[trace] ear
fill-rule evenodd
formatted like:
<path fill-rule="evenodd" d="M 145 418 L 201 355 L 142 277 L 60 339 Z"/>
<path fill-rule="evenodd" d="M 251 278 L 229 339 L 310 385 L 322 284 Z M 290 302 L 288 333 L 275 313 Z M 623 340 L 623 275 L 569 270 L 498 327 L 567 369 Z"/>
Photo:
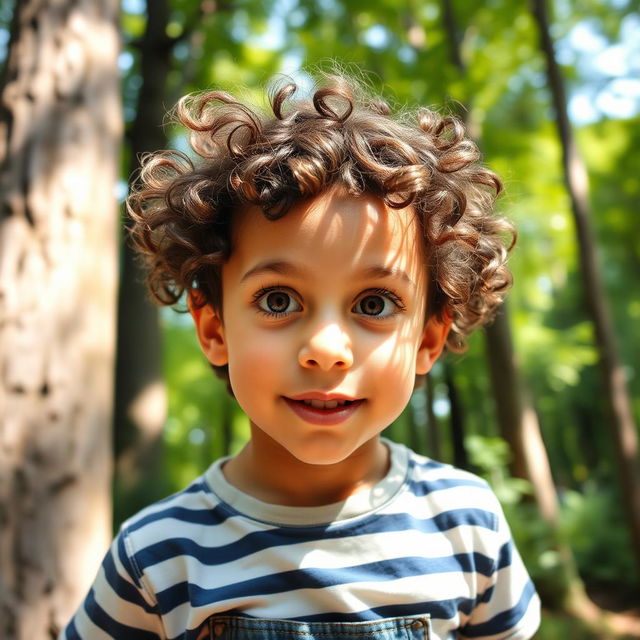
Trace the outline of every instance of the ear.
<path fill-rule="evenodd" d="M 204 354 L 210 363 L 217 366 L 222 366 L 228 363 L 228 356 L 223 325 L 219 313 L 214 310 L 210 304 L 199 306 L 195 304 L 191 293 L 188 297 L 188 309 L 193 319 L 200 346 Z"/>
<path fill-rule="evenodd" d="M 432 316 L 426 321 L 418 351 L 416 361 L 416 374 L 424 374 L 428 373 L 444 348 L 451 325 L 452 319 L 446 316 L 442 319 Z"/>

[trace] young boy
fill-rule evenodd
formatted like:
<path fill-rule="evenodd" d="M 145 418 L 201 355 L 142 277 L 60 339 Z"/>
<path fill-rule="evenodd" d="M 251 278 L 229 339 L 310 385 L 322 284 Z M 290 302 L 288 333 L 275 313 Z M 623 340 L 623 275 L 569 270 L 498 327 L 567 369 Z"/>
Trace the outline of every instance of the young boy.
<path fill-rule="evenodd" d="M 407 405 L 417 374 L 427 373 L 445 346 L 460 350 L 464 335 L 488 319 L 510 283 L 503 236 L 513 232 L 508 223 L 492 215 L 493 202 L 501 187 L 498 177 L 478 164 L 478 152 L 457 121 L 426 110 L 394 120 L 382 101 L 366 100 L 350 80 L 332 76 L 307 100 L 292 101 L 295 85 L 284 85 L 272 95 L 273 116 L 263 117 L 222 91 L 182 100 L 177 111 L 201 160 L 197 167 L 183 154 L 163 152 L 146 158 L 138 190 L 129 199 L 134 241 L 150 262 L 149 288 L 161 303 L 174 304 L 185 290 L 202 350 L 250 418 L 252 438 L 237 456 L 217 461 L 188 488 L 124 522 L 86 600 L 61 636 L 65 638 L 207 638 L 273 640 L 504 638 L 530 639 L 539 624 L 539 600 L 514 545 L 498 502 L 486 483 L 470 474 L 420 456 L 379 436 Z"/>

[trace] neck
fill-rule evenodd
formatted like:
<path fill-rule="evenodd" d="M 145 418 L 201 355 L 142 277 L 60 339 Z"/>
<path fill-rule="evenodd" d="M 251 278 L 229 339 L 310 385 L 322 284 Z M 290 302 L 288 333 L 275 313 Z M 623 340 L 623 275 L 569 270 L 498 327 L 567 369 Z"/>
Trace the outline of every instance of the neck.
<path fill-rule="evenodd" d="M 242 451 L 225 465 L 224 474 L 228 481 L 238 489 L 264 502 L 286 506 L 320 506 L 343 501 L 351 495 L 371 488 L 386 475 L 389 465 L 389 453 L 387 447 L 376 437 L 365 443 L 346 459 L 335 464 L 315 465 L 302 462 L 290 454 L 287 450 L 257 428 L 252 425 L 252 438 Z"/>

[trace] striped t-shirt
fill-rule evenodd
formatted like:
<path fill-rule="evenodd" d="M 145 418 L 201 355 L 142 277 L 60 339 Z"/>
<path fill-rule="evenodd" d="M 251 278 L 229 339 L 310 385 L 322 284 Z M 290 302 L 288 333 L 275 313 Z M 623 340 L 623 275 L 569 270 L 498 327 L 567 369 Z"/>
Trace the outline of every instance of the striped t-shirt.
<path fill-rule="evenodd" d="M 539 599 L 514 545 L 498 500 L 485 482 L 474 475 L 418 455 L 403 446 L 385 441 L 391 450 L 391 467 L 385 478 L 368 491 L 356 493 L 343 502 L 320 507 L 288 507 L 264 503 L 236 489 L 226 481 L 222 471 L 224 460 L 217 461 L 185 490 L 146 509 L 125 522 L 107 554 L 89 594 L 61 636 L 65 639 L 140 638 L 198 638 L 210 617 L 226 612 L 250 618 L 335 622 L 372 621 L 404 615 L 429 619 L 431 640 L 458 638 L 524 639 L 532 637 L 539 623 Z"/>

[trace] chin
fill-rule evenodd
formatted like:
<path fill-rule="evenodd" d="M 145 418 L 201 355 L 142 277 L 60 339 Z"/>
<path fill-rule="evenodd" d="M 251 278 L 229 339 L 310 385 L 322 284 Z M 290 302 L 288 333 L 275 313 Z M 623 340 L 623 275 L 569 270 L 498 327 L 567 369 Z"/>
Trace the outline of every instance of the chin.
<path fill-rule="evenodd" d="M 338 444 L 334 441 L 330 442 L 325 441 L 312 443 L 294 449 L 290 448 L 288 449 L 291 455 L 301 462 L 309 465 L 322 466 L 328 466 L 338 464 L 344 461 L 352 455 L 363 443 L 355 443 L 352 445 L 342 444 Z"/>

